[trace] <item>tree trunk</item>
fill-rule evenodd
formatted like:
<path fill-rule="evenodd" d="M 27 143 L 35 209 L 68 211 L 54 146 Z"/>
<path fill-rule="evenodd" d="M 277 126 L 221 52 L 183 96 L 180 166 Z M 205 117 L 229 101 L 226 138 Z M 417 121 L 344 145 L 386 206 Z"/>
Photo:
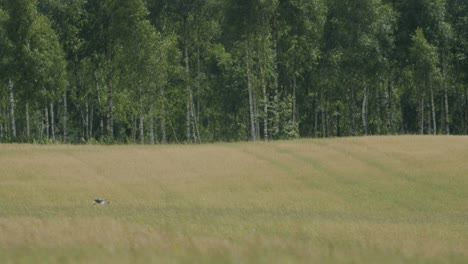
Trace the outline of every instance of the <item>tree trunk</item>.
<path fill-rule="evenodd" d="M 194 143 L 198 143 L 199 142 L 198 137 L 198 130 L 196 122 L 196 117 L 192 89 L 190 89 L 189 92 L 189 110 L 191 131 L 192 139 Z"/>
<path fill-rule="evenodd" d="M 255 92 L 254 93 L 254 98 L 253 96 L 254 102 L 254 117 L 256 129 L 256 139 L 260 139 L 260 124 L 259 113 L 259 109 L 257 101 L 258 101 Z"/>
<path fill-rule="evenodd" d="M 67 125 L 68 113 L 67 98 L 67 94 L 65 91 L 65 95 L 63 97 L 64 106 L 63 121 L 63 142 L 66 143 L 67 141 Z"/>
<path fill-rule="evenodd" d="M 292 117 L 294 126 L 296 126 L 297 122 L 297 111 L 296 94 L 296 79 L 297 78 L 293 77 L 293 112 Z"/>
<path fill-rule="evenodd" d="M 356 113 L 355 98 L 355 92 L 354 87 L 351 87 L 351 120 L 352 136 L 356 136 L 356 124 L 355 117 Z"/>
<path fill-rule="evenodd" d="M 326 134 L 326 124 L 325 113 L 325 109 L 324 105 L 322 105 L 321 110 L 322 132 L 322 136 L 324 139 L 327 135 Z"/>
<path fill-rule="evenodd" d="M 155 127 L 153 112 L 153 105 L 151 105 L 150 108 L 150 144 L 153 145 L 155 144 L 155 132 L 154 125 Z"/>
<path fill-rule="evenodd" d="M 444 85 L 444 93 L 445 111 L 445 131 L 447 135 L 450 135 L 450 127 L 449 110 L 448 93 L 448 89 L 445 83 Z"/>
<path fill-rule="evenodd" d="M 107 88 L 107 117 L 106 115 L 107 123 L 107 135 L 111 138 L 113 138 L 113 97 L 112 86 L 110 78 L 108 79 Z"/>
<path fill-rule="evenodd" d="M 94 75 L 96 87 L 98 103 L 99 107 L 99 113 L 100 123 L 99 121 L 100 127 L 100 139 L 102 142 L 104 135 L 104 125 L 103 108 L 104 108 L 103 105 L 100 92 L 99 80 L 98 79 L 97 73 L 98 72 L 94 71 Z"/>
<path fill-rule="evenodd" d="M 427 114 L 427 134 L 429 134 L 429 135 L 433 133 L 432 128 L 432 121 L 431 114 L 432 116 L 432 111 L 428 111 Z"/>
<path fill-rule="evenodd" d="M 388 99 L 387 118 L 387 135 L 390 131 L 391 135 L 395 133 L 394 128 L 394 124 L 393 126 L 394 121 L 394 117 L 393 100 L 393 86 L 392 79 L 390 79 L 388 85 Z"/>
<path fill-rule="evenodd" d="M 377 119 L 377 127 L 376 134 L 378 135 L 382 135 L 383 123 L 383 118 L 381 115 L 381 106 L 383 105 L 381 95 L 381 88 L 385 89 L 385 83 L 383 83 L 382 86 L 377 88 L 376 91 L 376 103 L 375 105 L 377 113 L 376 117 Z"/>
<path fill-rule="evenodd" d="M 341 116 L 337 108 L 337 116 L 336 114 L 337 122 L 337 137 L 341 137 L 340 121 L 340 118 Z"/>
<path fill-rule="evenodd" d="M 264 119 L 263 124 L 264 122 L 264 140 L 267 141 L 269 140 L 268 131 L 268 98 L 266 90 L 266 85 L 263 80 L 262 85 L 263 96 L 264 106 Z"/>
<path fill-rule="evenodd" d="M 247 49 L 246 56 L 246 66 L 247 82 L 249 98 L 249 103 L 250 123 L 250 133 L 251 139 L 252 141 L 256 141 L 255 119 L 254 108 L 254 97 L 253 99 L 254 93 L 253 95 L 252 79 L 250 69 L 250 54 L 248 50 Z"/>
<path fill-rule="evenodd" d="M 50 103 L 50 114 L 51 122 L 50 120 L 51 128 L 51 132 L 52 138 L 55 142 L 56 137 L 55 139 L 55 125 L 54 108 L 53 103 Z"/>
<path fill-rule="evenodd" d="M 449 110 L 448 93 L 448 89 L 446 81 L 446 59 L 445 50 L 443 50 L 442 53 L 442 80 L 442 84 L 444 92 L 444 111 L 445 117 L 444 115 L 445 132 L 448 136 L 450 133 L 450 129 Z"/>
<path fill-rule="evenodd" d="M 0 122 L 0 139 L 3 139 L 4 137 L 4 133 L 3 118 L 2 119 L 1 117 Z M 5 116 L 3 111 L 3 107 L 0 107 L 0 112 L 2 115 L 2 117 L 4 117 Z"/>
<path fill-rule="evenodd" d="M 437 133 L 436 115 L 435 110 L 434 97 L 433 93 L 433 89 L 431 87 L 431 103 L 432 117 L 433 127 L 432 125 L 433 130 L 433 134 L 436 135 Z"/>
<path fill-rule="evenodd" d="M 165 97 L 165 93 L 164 88 L 162 85 L 160 90 L 162 99 L 161 110 L 161 142 L 162 144 L 166 144 L 167 142 L 166 121 L 166 114 Z"/>
<path fill-rule="evenodd" d="M 88 140 L 92 139 L 93 135 L 93 127 L 94 111 L 93 104 L 90 104 L 89 119 L 88 118 L 89 122 L 89 127 Z"/>
<path fill-rule="evenodd" d="M 144 118 L 142 114 L 141 113 L 139 120 L 139 138 L 140 144 L 144 144 L 145 140 L 144 142 Z"/>
<path fill-rule="evenodd" d="M 7 139 L 10 133 L 9 132 L 9 115 L 8 110 L 9 112 L 9 106 L 5 105 L 4 108 L 4 114 L 5 118 L 4 127 L 5 135 L 4 135 Z"/>
<path fill-rule="evenodd" d="M 15 115 L 15 111 L 14 92 L 13 91 L 14 85 L 10 78 L 8 85 L 9 96 L 10 110 L 11 131 L 12 138 L 15 139 L 16 137 L 16 128 Z"/>
<path fill-rule="evenodd" d="M 161 134 L 162 132 L 161 139 L 161 143 L 163 144 L 167 144 L 167 135 L 166 126 L 166 122 L 165 118 L 162 118 L 161 121 Z"/>
<path fill-rule="evenodd" d="M 322 132 L 322 136 L 323 138 L 326 137 L 325 117 L 325 101 L 323 88 L 321 89 L 320 102 L 321 118 Z"/>
<path fill-rule="evenodd" d="M 328 107 L 325 112 L 325 136 L 328 137 L 330 136 L 329 125 L 329 114 Z"/>
<path fill-rule="evenodd" d="M 187 18 L 184 18 L 184 55 L 185 69 L 186 79 L 185 77 L 187 94 L 186 109 L 186 138 L 187 142 L 190 142 L 192 138 L 192 133 L 191 129 L 192 125 L 191 114 L 191 95 L 192 97 L 190 82 L 190 72 L 188 44 L 188 25 Z"/>
<path fill-rule="evenodd" d="M 361 113 L 362 117 L 362 121 L 364 136 L 367 136 L 368 132 L 367 127 L 367 104 L 368 90 L 366 86 L 364 89 L 364 95 L 362 105 L 362 109 Z"/>
<path fill-rule="evenodd" d="M 46 131 L 47 141 L 50 137 L 49 130 L 50 129 L 49 120 L 48 108 L 46 105 L 45 109 L 45 113 L 44 111 L 45 115 Z"/>
<path fill-rule="evenodd" d="M 142 88 L 141 84 L 138 85 L 139 93 L 139 138 L 140 144 L 144 144 L 144 122 L 143 107 Z"/>
<path fill-rule="evenodd" d="M 30 121 L 29 106 L 29 102 L 27 102 L 26 105 L 26 133 L 28 141 L 30 140 Z"/>
<path fill-rule="evenodd" d="M 87 98 L 85 101 L 85 119 L 84 117 L 85 136 L 84 136 L 86 140 L 89 140 L 89 103 Z"/>
<path fill-rule="evenodd" d="M 423 135 L 424 133 L 424 96 L 421 96 L 420 101 L 420 107 L 419 105 L 420 111 L 420 134 Z"/>
<path fill-rule="evenodd" d="M 318 136 L 318 122 L 319 110 L 317 107 L 315 110 L 315 115 L 314 130 L 314 137 L 317 138 Z"/>
<path fill-rule="evenodd" d="M 186 136 L 187 142 L 190 142 L 191 138 L 191 128 L 190 111 L 190 105 L 189 100 L 187 100 L 186 105 L 186 111 L 187 109 L 186 116 Z"/>
<path fill-rule="evenodd" d="M 42 111 L 38 111 L 38 114 L 37 115 L 39 116 L 40 124 L 37 125 L 40 126 L 40 137 L 41 141 L 43 139 L 44 131 L 44 121 L 45 123 L 44 117 Z"/>
<path fill-rule="evenodd" d="M 2 115 L 2 119 L 0 119 L 0 138 L 3 139 L 4 137 L 4 128 L 5 128 L 3 124 L 3 123 L 5 120 L 6 115 L 5 114 L 3 104 L 1 108 L 0 106 L 0 111 Z"/>
<path fill-rule="evenodd" d="M 136 122 L 135 118 L 136 119 L 134 114 L 132 114 L 131 117 L 131 136 L 132 142 L 135 142 L 136 140 Z"/>
<path fill-rule="evenodd" d="M 192 100 L 193 128 L 197 136 L 196 139 L 198 143 L 202 143 L 201 135 L 200 132 L 199 128 L 200 112 L 200 101 L 198 100 L 196 104 L 192 94 L 191 93 L 192 98 L 190 99 Z M 201 70 L 200 49 L 200 45 L 198 45 L 197 48 L 197 87 L 196 85 L 197 91 L 200 91 L 201 86 L 200 82 L 201 78 Z M 197 106 L 197 110 L 195 110 L 195 106 Z"/>
<path fill-rule="evenodd" d="M 273 123 L 274 124 L 273 131 L 273 135 L 278 138 L 280 135 L 280 125 L 281 127 L 280 120 L 280 111 L 281 111 L 280 107 L 279 96 L 277 86 L 274 91 L 275 94 L 273 100 L 274 107 L 273 108 L 273 118 L 274 116 Z"/>
<path fill-rule="evenodd" d="M 468 100 L 468 88 L 464 88 L 464 101 L 463 108 L 464 116 L 463 120 L 464 126 L 464 133 L 465 135 L 468 134 Z"/>

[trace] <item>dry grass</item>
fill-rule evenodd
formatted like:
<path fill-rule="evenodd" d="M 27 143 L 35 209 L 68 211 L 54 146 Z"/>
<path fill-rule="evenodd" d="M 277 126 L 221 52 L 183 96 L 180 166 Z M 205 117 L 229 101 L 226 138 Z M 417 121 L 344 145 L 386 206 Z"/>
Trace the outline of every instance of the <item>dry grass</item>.
<path fill-rule="evenodd" d="M 0 263 L 61 263 L 65 262 L 94 263 L 309 263 L 464 263 L 468 262 L 468 137 L 421 137 L 403 136 L 289 141 L 272 143 L 222 144 L 195 146 L 59 146 L 0 145 Z M 112 203 L 107 206 L 92 206 L 92 199 L 96 197 L 108 198 Z"/>

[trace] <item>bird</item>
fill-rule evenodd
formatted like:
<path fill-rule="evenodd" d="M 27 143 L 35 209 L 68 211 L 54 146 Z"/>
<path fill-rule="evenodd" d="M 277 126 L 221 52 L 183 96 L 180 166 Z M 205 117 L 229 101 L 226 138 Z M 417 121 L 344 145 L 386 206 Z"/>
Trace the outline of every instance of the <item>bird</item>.
<path fill-rule="evenodd" d="M 97 205 L 105 205 L 110 203 L 110 202 L 100 198 L 96 198 L 95 200 L 94 198 L 93 205 L 99 204 Z"/>

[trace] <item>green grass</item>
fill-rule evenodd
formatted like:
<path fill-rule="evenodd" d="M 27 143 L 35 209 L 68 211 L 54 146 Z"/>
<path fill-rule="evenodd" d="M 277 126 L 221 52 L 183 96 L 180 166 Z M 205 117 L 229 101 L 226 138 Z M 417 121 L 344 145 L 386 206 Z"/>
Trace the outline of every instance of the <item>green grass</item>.
<path fill-rule="evenodd" d="M 0 145 L 0 263 L 468 263 L 468 137 L 426 137 L 404 136 L 286 141 L 282 142 L 219 144 L 195 146 L 66 146 Z M 108 206 L 92 206 L 92 199 L 100 197 L 111 200 Z"/>

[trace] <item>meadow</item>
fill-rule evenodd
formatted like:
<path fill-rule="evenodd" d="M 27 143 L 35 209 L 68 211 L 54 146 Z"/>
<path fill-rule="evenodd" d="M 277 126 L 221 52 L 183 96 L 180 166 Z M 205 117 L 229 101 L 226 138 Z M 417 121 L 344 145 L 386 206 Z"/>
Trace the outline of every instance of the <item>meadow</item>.
<path fill-rule="evenodd" d="M 0 263 L 468 263 L 468 137 L 396 136 L 334 139 L 309 139 L 263 143 L 235 143 L 198 145 L 138 146 L 0 145 Z M 103 206 L 91 204 L 96 197 L 110 200 L 110 204 Z"/>

